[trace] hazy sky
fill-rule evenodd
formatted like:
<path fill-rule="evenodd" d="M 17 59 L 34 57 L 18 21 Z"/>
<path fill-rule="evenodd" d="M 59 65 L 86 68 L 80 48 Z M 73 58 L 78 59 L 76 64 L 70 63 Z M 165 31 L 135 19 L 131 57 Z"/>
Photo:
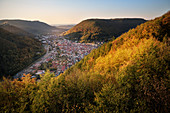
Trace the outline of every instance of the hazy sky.
<path fill-rule="evenodd" d="M 45 22 L 49 24 L 75 24 L 85 19 L 92 18 L 110 18 L 131 17 L 141 17 L 147 19 L 152 19 L 156 17 L 160 16 L 170 10 L 170 0 L 0 0 L 0 19 L 14 19 L 35 20 L 39 20 Z"/>

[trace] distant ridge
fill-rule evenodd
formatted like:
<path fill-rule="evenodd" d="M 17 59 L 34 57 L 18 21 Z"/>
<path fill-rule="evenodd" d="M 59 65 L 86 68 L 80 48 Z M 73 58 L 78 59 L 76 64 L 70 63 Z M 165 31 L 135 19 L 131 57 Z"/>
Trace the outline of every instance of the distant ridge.
<path fill-rule="evenodd" d="M 2 24 L 4 25 L 0 25 L 0 28 L 2 28 L 7 31 L 14 34 L 18 35 L 27 36 L 33 36 L 33 34 L 27 32 L 21 29 L 16 27 L 9 24 Z"/>
<path fill-rule="evenodd" d="M 6 24 L 10 24 L 11 25 L 19 28 L 22 29 L 27 32 L 31 33 L 35 35 L 40 34 L 44 34 L 51 33 L 52 31 L 57 29 L 56 27 L 52 26 L 49 25 L 43 22 L 38 21 L 34 21 L 20 20 L 0 20 L 0 25 Z"/>
<path fill-rule="evenodd" d="M 107 41 L 112 39 L 114 35 L 114 37 L 116 37 L 120 36 L 122 33 L 126 32 L 130 29 L 134 28 L 142 23 L 146 22 L 147 21 L 141 18 L 117 18 L 115 19 L 88 19 L 81 22 L 69 30 L 65 33 L 64 34 L 65 36 L 70 38 L 72 40 L 76 40 L 80 42 L 90 42 L 103 41 Z"/>

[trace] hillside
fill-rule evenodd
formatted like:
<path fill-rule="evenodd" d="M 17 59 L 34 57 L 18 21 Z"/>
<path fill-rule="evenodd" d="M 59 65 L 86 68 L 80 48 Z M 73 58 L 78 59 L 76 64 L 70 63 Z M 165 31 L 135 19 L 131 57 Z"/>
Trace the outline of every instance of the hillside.
<path fill-rule="evenodd" d="M 14 26 L 7 24 L 2 24 L 4 25 L 0 25 L 0 29 L 1 28 L 11 33 L 23 36 L 32 36 L 33 38 L 34 35 L 23 30 Z"/>
<path fill-rule="evenodd" d="M 94 101 L 96 102 L 97 108 L 93 106 L 94 107 L 93 112 L 96 110 L 101 110 L 104 112 L 112 112 L 113 110 L 116 112 L 124 111 L 127 112 L 132 112 L 136 111 L 141 112 L 168 112 L 168 107 L 169 95 L 168 84 L 170 72 L 169 73 L 170 49 L 169 45 L 170 33 L 170 11 L 163 16 L 147 22 L 138 26 L 134 29 L 130 30 L 119 37 L 115 40 L 104 44 L 104 45 L 97 49 L 93 51 L 83 59 L 74 66 L 69 69 L 62 75 L 60 75 L 60 79 L 66 83 L 70 82 L 74 84 L 79 85 L 78 87 L 83 87 L 80 85 L 86 84 L 92 84 L 88 87 L 92 87 L 91 92 L 94 92 L 91 97 L 95 96 Z"/>
<path fill-rule="evenodd" d="M 43 34 L 52 33 L 53 30 L 57 30 L 57 28 L 49 25 L 45 23 L 38 21 L 34 21 L 18 20 L 0 20 L 0 25 L 7 24 L 14 26 L 23 30 L 30 33 L 35 35 L 39 34 Z"/>
<path fill-rule="evenodd" d="M 115 40 L 109 42 L 94 50 L 82 60 L 62 74 L 57 77 L 48 71 L 42 76 L 40 81 L 37 83 L 35 79 L 31 79 L 31 75 L 25 75 L 20 81 L 16 79 L 14 81 L 4 78 L 4 81 L 0 82 L 0 107 L 3 112 L 47 112 L 51 113 L 70 112 L 85 112 L 89 113 L 93 112 L 100 113 L 107 113 L 111 112 L 116 113 L 123 113 L 121 112 L 130 113 L 169 113 L 169 97 L 170 99 L 169 83 L 170 67 L 169 69 L 170 56 L 170 11 L 164 15 L 153 20 L 151 20 L 123 34 Z"/>
<path fill-rule="evenodd" d="M 128 30 L 133 28 L 142 23 L 146 22 L 146 20 L 138 18 L 126 18 L 122 19 L 91 19 L 85 20 L 81 22 L 69 30 L 64 34 L 65 36 L 70 38 L 72 40 L 78 40 L 80 42 L 90 42 L 101 41 L 105 41 L 112 40 L 113 36 L 116 37 L 120 36 L 123 33 L 128 31 Z"/>
<path fill-rule="evenodd" d="M 14 34 L 7 31 L 1 28 L 0 29 L 0 78 L 5 75 L 6 76 L 12 75 L 11 76 L 15 74 L 26 66 L 33 62 L 36 59 L 42 55 L 36 53 L 39 52 L 43 53 L 44 50 L 43 49 L 41 43 L 37 40 L 36 40 L 31 37 L 24 35 L 20 35 L 21 32 L 23 32 L 18 30 L 20 29 L 15 30 L 18 34 Z"/>

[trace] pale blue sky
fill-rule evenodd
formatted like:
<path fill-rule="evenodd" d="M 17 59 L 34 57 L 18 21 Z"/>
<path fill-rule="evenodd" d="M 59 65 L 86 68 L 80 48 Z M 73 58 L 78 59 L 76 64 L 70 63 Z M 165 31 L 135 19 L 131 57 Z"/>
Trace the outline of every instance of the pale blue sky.
<path fill-rule="evenodd" d="M 152 19 L 156 17 L 160 16 L 170 10 L 170 0 L 0 0 L 0 19 L 14 19 L 35 20 L 39 20 L 45 22 L 49 24 L 75 24 L 85 19 L 92 18 L 112 18 L 135 17 L 139 18 L 139 17 L 147 19 Z"/>

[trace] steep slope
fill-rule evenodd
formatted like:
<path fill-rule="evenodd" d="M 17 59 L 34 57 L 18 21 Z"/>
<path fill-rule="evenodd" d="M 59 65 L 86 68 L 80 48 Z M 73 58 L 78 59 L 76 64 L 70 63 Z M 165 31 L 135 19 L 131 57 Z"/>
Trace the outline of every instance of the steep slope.
<path fill-rule="evenodd" d="M 11 33 L 24 36 L 34 36 L 34 35 L 23 30 L 14 26 L 7 24 L 2 24 L 4 25 L 0 25 L 0 29 L 1 28 Z"/>
<path fill-rule="evenodd" d="M 142 112 L 162 112 L 164 111 L 168 112 L 168 107 L 169 95 L 168 84 L 170 72 L 169 73 L 170 51 L 169 43 L 170 37 L 170 11 L 163 16 L 147 22 L 139 26 L 134 29 L 130 30 L 119 37 L 115 40 L 111 42 L 106 43 L 99 48 L 93 51 L 83 59 L 74 66 L 69 69 L 63 74 L 58 77 L 62 81 L 75 83 L 75 81 L 81 81 L 93 80 L 96 89 L 94 89 L 95 95 L 95 101 L 97 104 L 97 109 L 95 106 L 95 110 L 102 110 L 105 112 L 109 112 L 113 111 L 118 112 L 122 111 L 129 112 L 135 111 Z"/>
<path fill-rule="evenodd" d="M 26 66 L 33 62 L 36 59 L 42 55 L 36 53 L 39 52 L 43 53 L 44 50 L 43 49 L 40 42 L 39 41 L 32 38 L 28 36 L 17 35 L 9 32 L 1 28 L 0 29 L 0 77 L 4 76 L 3 75 L 7 76 L 9 75 L 13 75 L 15 74 Z"/>
<path fill-rule="evenodd" d="M 49 25 L 45 23 L 38 21 L 33 21 L 19 20 L 0 20 L 0 25 L 7 24 L 9 24 L 18 28 L 23 29 L 23 30 L 36 35 L 37 34 L 44 34 L 51 33 L 52 31 L 57 29 L 58 28 Z"/>
<path fill-rule="evenodd" d="M 131 18 L 127 19 L 125 18 L 123 19 L 91 19 L 85 20 L 81 22 L 66 32 L 64 35 L 69 37 L 69 38 L 73 40 L 77 40 L 81 42 L 88 42 L 103 41 L 107 41 L 113 38 L 114 37 L 112 36 L 117 37 L 123 33 L 128 31 L 130 29 L 135 27 L 140 24 L 145 22 L 147 20 L 135 18 Z"/>

